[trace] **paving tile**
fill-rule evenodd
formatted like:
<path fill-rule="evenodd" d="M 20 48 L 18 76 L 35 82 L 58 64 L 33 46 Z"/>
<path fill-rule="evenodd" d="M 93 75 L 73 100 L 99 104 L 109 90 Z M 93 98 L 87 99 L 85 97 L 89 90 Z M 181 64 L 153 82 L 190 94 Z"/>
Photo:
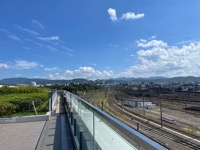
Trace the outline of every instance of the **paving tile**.
<path fill-rule="evenodd" d="M 34 150 L 40 135 L 44 126 L 45 122 L 46 121 L 37 121 L 39 122 L 34 122 L 16 123 L 4 124 L 0 124 L 0 150 Z"/>

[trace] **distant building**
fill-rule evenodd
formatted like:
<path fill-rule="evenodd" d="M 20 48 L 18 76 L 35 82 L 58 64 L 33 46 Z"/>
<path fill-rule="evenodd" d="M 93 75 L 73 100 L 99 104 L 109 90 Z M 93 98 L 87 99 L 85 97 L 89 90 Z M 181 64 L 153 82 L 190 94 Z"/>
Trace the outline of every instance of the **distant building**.
<path fill-rule="evenodd" d="M 31 86 L 37 87 L 35 86 L 37 86 L 36 82 L 32 81 L 34 82 L 31 82 Z"/>
<path fill-rule="evenodd" d="M 16 85 L 0 85 L 0 88 L 5 87 L 9 87 L 13 88 L 14 87 L 19 87 Z"/>
<path fill-rule="evenodd" d="M 151 101 L 144 100 L 144 103 L 143 101 L 142 99 L 124 99 L 124 105 L 130 107 L 143 108 L 143 107 L 147 108 L 148 109 L 152 109 L 156 108 L 156 106 L 154 103 L 153 105 Z M 142 105 L 144 104 L 144 106 Z"/>

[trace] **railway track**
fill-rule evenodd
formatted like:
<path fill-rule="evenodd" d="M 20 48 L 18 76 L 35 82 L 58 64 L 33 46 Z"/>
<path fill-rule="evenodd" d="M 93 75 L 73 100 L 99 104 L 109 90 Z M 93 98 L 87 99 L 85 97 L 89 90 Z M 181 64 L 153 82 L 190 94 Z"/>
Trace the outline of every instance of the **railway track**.
<path fill-rule="evenodd" d="M 169 148 L 171 148 L 173 147 L 169 147 L 170 143 L 169 142 L 171 141 L 179 144 L 176 148 L 176 146 L 174 148 L 177 149 L 177 147 L 180 147 L 180 149 L 183 149 L 183 147 L 181 147 L 181 145 L 185 147 L 187 149 L 199 150 L 200 148 L 200 142 L 196 142 L 190 139 L 187 139 L 177 135 L 174 133 L 169 132 L 165 130 L 164 129 L 149 123 L 148 122 L 146 119 L 140 119 L 134 116 L 134 123 L 135 124 L 136 124 L 135 122 L 139 122 L 140 124 L 140 131 L 144 133 L 148 132 L 148 135 L 153 135 L 151 134 L 157 135 L 167 140 L 168 142 L 168 144 L 167 145 L 162 142 L 158 142 Z M 131 117 L 133 117 L 133 115 L 127 113 L 124 113 L 129 117 L 124 119 L 130 123 L 133 123 L 133 119 L 127 119 Z M 196 136 L 192 135 L 194 139 L 195 138 L 196 140 Z M 118 107 L 117 108 L 122 111 L 122 109 Z M 154 138 L 154 140 L 156 140 L 157 141 L 159 139 Z M 176 145 L 176 144 L 172 144 L 171 142 L 172 145 Z M 151 137 L 152 138 L 154 136 L 151 136 Z M 187 136 L 189 136 L 188 134 Z M 191 135 L 190 136 L 191 138 Z"/>
<path fill-rule="evenodd" d="M 104 111 L 105 111 L 114 117 L 120 120 L 129 126 L 135 129 L 137 129 L 137 123 L 139 123 L 140 130 L 138 131 L 140 132 L 164 146 L 168 148 L 168 149 L 185 150 L 200 150 L 200 140 L 199 142 L 200 137 L 190 134 L 186 132 L 182 132 L 180 133 L 185 134 L 191 138 L 182 137 L 181 135 L 177 135 L 176 133 L 172 133 L 158 126 L 160 122 L 151 120 L 149 121 L 155 123 L 153 124 L 158 124 L 157 126 L 152 124 L 147 121 L 148 118 L 146 116 L 146 118 L 141 115 L 138 118 L 138 114 L 135 113 L 129 110 L 123 110 L 121 107 L 121 105 L 114 104 L 113 103 L 111 107 L 106 107 L 106 104 L 104 107 Z M 99 103 L 96 101 L 95 103 L 97 107 L 99 107 L 101 110 L 101 103 Z M 98 98 L 99 94 L 98 97 L 96 94 L 95 99 Z M 122 111 L 124 112 L 122 117 Z M 192 140 L 195 139 L 196 139 L 196 141 Z M 180 131 L 175 130 L 178 132 Z"/>
<path fill-rule="evenodd" d="M 176 126 L 172 124 L 168 122 L 167 123 L 164 119 L 163 122 L 163 126 L 164 126 L 170 129 L 178 132 L 188 136 L 195 139 L 200 139 L 200 136 L 195 135 L 185 131 L 181 130 L 177 128 L 174 127 Z M 142 115 L 136 113 L 130 110 L 131 109 L 124 108 L 127 112 L 140 117 L 141 118 L 142 118 L 147 121 L 150 121 L 158 125 L 160 125 L 160 121 L 152 119 L 149 119 L 149 118 Z M 119 105 L 117 103 L 117 109 L 121 109 Z"/>
<path fill-rule="evenodd" d="M 120 119 L 121 117 L 115 115 L 120 113 L 115 108 L 114 110 L 112 109 L 108 110 L 107 108 L 104 108 L 105 111 L 109 113 L 113 116 L 124 122 L 131 127 L 135 129 L 136 129 L 137 124 L 139 121 L 140 125 L 140 132 L 151 138 L 164 146 L 165 146 L 170 149 L 176 149 L 185 150 L 183 149 L 199 150 L 200 148 L 200 143 L 192 141 L 189 139 L 184 138 L 173 133 L 168 132 L 161 128 L 148 123 L 144 120 L 138 119 L 135 117 L 134 116 L 134 120 L 130 119 L 132 117 L 126 113 L 123 115 L 123 119 Z M 162 139 L 163 141 L 159 141 L 159 139 Z M 99 103 L 98 106 L 99 107 L 100 107 Z M 164 140 L 166 142 L 163 142 Z M 118 109 L 119 111 L 119 108 Z M 158 138 L 155 138 L 156 137 Z"/>
<path fill-rule="evenodd" d="M 176 135 L 168 132 L 159 128 L 153 129 L 156 127 L 149 125 L 147 126 L 149 127 L 142 125 L 140 125 L 140 129 L 146 131 L 148 130 L 150 132 L 165 138 L 166 139 L 168 139 L 170 141 L 175 141 L 173 142 L 178 143 L 184 146 L 185 147 L 187 147 L 194 150 L 198 150 L 200 149 L 200 145 L 189 140 L 187 140 Z"/>

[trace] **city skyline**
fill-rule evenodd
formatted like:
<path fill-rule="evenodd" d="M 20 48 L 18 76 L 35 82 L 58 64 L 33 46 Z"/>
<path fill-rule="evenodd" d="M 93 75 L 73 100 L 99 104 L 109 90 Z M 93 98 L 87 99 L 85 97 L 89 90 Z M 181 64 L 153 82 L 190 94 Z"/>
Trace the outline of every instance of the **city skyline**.
<path fill-rule="evenodd" d="M 196 0 L 192 1 L 183 0 L 171 1 L 161 1 L 155 0 L 151 1 L 128 0 L 125 2 L 121 0 L 117 1 L 104 1 L 100 0 L 94 1 L 80 1 L 82 0 L 73 1 L 69 0 L 53 1 L 27 1 L 23 0 L 19 1 L 15 0 L 11 2 L 4 0 L 0 2 L 0 79 L 14 77 L 42 78 L 53 79 L 71 79 L 75 78 L 104 79 L 123 77 L 149 77 L 162 76 L 166 77 L 185 76 L 200 76 L 200 64 L 198 60 L 200 53 L 200 19 L 198 19 L 200 12 L 199 8 L 200 2 Z"/>

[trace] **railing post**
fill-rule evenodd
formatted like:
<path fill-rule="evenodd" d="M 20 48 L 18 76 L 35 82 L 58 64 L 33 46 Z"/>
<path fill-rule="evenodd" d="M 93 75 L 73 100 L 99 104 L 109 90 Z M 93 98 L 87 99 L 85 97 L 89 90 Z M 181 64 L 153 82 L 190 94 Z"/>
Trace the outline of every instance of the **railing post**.
<path fill-rule="evenodd" d="M 66 101 L 67 111 L 69 110 L 69 105 L 68 101 Z"/>
<path fill-rule="evenodd" d="M 93 150 L 95 149 L 95 113 L 93 109 Z"/>
<path fill-rule="evenodd" d="M 51 93 L 51 100 L 50 109 L 52 112 L 52 108 L 53 98 L 53 90 Z"/>
<path fill-rule="evenodd" d="M 71 112 L 69 110 L 68 114 L 69 112 L 69 118 L 71 118 Z"/>
<path fill-rule="evenodd" d="M 80 131 L 80 141 L 79 142 L 80 150 L 82 150 L 82 131 Z"/>
<path fill-rule="evenodd" d="M 51 111 L 51 98 L 52 100 L 51 92 L 49 92 L 48 97 L 48 110 Z"/>
<path fill-rule="evenodd" d="M 72 94 L 70 94 L 70 112 L 72 108 Z"/>
<path fill-rule="evenodd" d="M 139 131 L 139 123 L 137 123 L 137 131 Z"/>
<path fill-rule="evenodd" d="M 74 136 L 76 136 L 76 119 L 74 119 Z"/>
<path fill-rule="evenodd" d="M 80 100 L 78 100 L 78 115 L 80 115 Z"/>
<path fill-rule="evenodd" d="M 73 112 L 71 112 L 71 125 L 73 125 Z"/>

